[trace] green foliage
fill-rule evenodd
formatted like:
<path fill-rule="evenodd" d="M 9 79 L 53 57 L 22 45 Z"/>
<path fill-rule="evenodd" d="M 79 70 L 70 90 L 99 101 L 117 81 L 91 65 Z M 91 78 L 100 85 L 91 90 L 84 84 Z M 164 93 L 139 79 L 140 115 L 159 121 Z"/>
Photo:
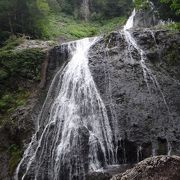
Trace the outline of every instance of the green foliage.
<path fill-rule="evenodd" d="M 37 6 L 40 11 L 43 15 L 43 19 L 41 19 L 37 22 L 38 24 L 39 29 L 41 29 L 41 37 L 48 39 L 53 39 L 57 38 L 62 39 L 72 40 L 81 38 L 86 37 L 94 36 L 105 30 L 104 32 L 107 32 L 107 28 L 109 30 L 113 30 L 114 27 L 122 25 L 121 24 L 122 20 L 123 19 L 119 17 L 119 21 L 115 18 L 110 18 L 110 17 L 105 19 L 102 17 L 102 13 L 99 17 L 97 17 L 97 13 L 95 11 L 91 13 L 91 21 L 86 22 L 81 20 L 74 17 L 74 11 L 78 6 L 78 9 L 81 5 L 81 4 L 79 0 L 74 1 L 68 0 L 58 0 L 60 1 L 52 0 L 37 0 Z M 56 9 L 51 9 L 54 8 L 55 7 L 51 5 L 56 3 Z M 120 2 L 122 2 L 119 0 L 119 3 L 123 6 Z M 121 0 L 125 3 L 127 1 Z"/>
<path fill-rule="evenodd" d="M 72 17 L 71 16 L 67 16 L 61 13 L 50 12 L 47 16 L 46 14 L 47 22 L 49 22 L 46 26 L 46 37 L 48 37 L 51 39 L 58 37 L 65 39 L 76 39 L 88 36 L 91 36 L 95 34 L 96 29 L 89 23 L 84 22 L 76 20 Z"/>
<path fill-rule="evenodd" d="M 45 53 L 40 49 L 25 49 L 27 50 L 17 51 L 0 51 L 0 66 L 2 74 L 2 76 L 0 76 L 1 82 L 1 83 L 5 83 L 7 76 L 10 78 L 17 77 L 25 78 L 28 79 L 32 80 L 36 80 L 39 78 L 40 68 L 42 62 L 45 57 Z M 5 71 L 8 75 L 5 76 L 5 79 L 3 79 L 3 77 L 5 73 L 4 73 Z"/>
<path fill-rule="evenodd" d="M 81 12 L 83 8 L 83 0 L 7 0 L 0 0 L 0 46 L 2 46 L 4 41 L 11 35 L 14 34 L 18 36 L 29 35 L 30 37 L 48 39 L 55 38 L 59 37 L 65 39 L 74 39 L 81 38 L 87 36 L 92 36 L 97 34 L 101 31 L 102 33 L 102 26 L 108 28 L 106 29 L 111 29 L 113 23 L 117 17 L 127 17 L 132 9 L 132 0 L 91 0 L 89 6 L 90 15 L 89 20 L 91 21 L 85 22 L 81 21 L 83 18 L 83 13 Z M 157 0 L 159 1 L 152 0 L 157 6 L 160 13 L 161 18 L 164 17 L 164 19 L 171 18 L 174 20 L 178 20 L 178 16 L 175 14 L 179 14 L 180 5 L 178 0 Z M 136 8 L 148 8 L 148 4 L 146 0 L 135 0 L 135 4 Z M 107 25 L 104 25 L 106 21 Z"/>
<path fill-rule="evenodd" d="M 42 62 L 43 61 L 45 57 L 45 53 L 40 49 L 26 49 L 28 50 L 18 51 L 19 52 L 13 51 L 7 51 L 1 50 L 0 53 L 0 94 L 1 92 L 0 99 L 0 123 L 1 125 L 9 121 L 9 116 L 11 112 L 12 112 L 18 107 L 26 104 L 28 98 L 30 94 L 29 90 L 22 86 L 21 84 L 24 80 L 26 84 L 27 83 L 32 81 L 33 82 L 40 80 L 40 70 Z M 21 82 L 20 85 L 18 82 Z"/>
<path fill-rule="evenodd" d="M 180 23 L 171 22 L 173 23 L 169 23 L 164 25 L 164 29 L 171 30 L 172 31 L 176 31 L 174 32 L 178 31 L 179 33 L 180 29 Z"/>
<path fill-rule="evenodd" d="M 123 16 L 128 16 L 128 15 L 132 8 L 132 1 L 130 0 L 92 0 L 92 1 L 90 9 L 92 16 L 91 18 L 94 19 L 95 17 L 94 18 L 95 14 L 97 16 L 96 19 L 110 19 L 114 17 Z"/>
<path fill-rule="evenodd" d="M 42 15 L 37 6 L 36 0 L 0 0 L 0 32 L 9 36 L 14 34 L 15 35 L 22 35 L 24 34 L 29 35 L 33 37 L 40 37 L 41 35 L 41 30 L 38 25 L 38 22 L 42 17 L 43 19 Z M 0 36 L 0 44 L 2 45 L 4 38 Z"/>
<path fill-rule="evenodd" d="M 171 19 L 175 21 L 179 21 L 180 9 L 180 1 L 178 0 L 151 0 L 155 5 L 156 9 L 159 13 L 160 18 L 164 20 L 166 20 L 170 18 Z M 137 10 L 138 9 L 147 9 L 149 7 L 148 2 L 147 0 L 135 0 L 134 3 L 134 4 Z"/>
<path fill-rule="evenodd" d="M 169 3 L 165 3 L 163 0 L 163 2 L 160 0 L 156 1 L 158 0 L 152 0 L 155 5 L 156 8 L 159 14 L 160 19 L 165 20 L 172 19 L 174 21 L 179 22 L 179 15 L 177 15 L 177 13 L 172 7 L 171 9 L 171 4 Z"/>
<path fill-rule="evenodd" d="M 129 12 L 131 9 L 132 1 L 130 0 L 91 0 L 88 9 L 89 7 L 90 13 L 90 18 L 93 20 L 100 20 L 107 18 L 105 19 L 110 19 L 114 17 L 123 16 L 127 16 Z M 58 0 L 59 3 L 61 8 L 62 8 L 62 12 L 63 12 L 68 15 L 73 15 L 77 18 L 79 19 L 83 19 L 83 14 L 81 11 L 81 9 L 85 8 L 83 6 L 83 1 L 81 0 Z"/>
<path fill-rule="evenodd" d="M 8 170 L 10 175 L 12 176 L 14 172 L 14 171 L 18 164 L 20 160 L 22 155 L 22 151 L 19 146 L 15 145 L 17 144 L 13 144 L 9 147 L 8 152 L 10 157 L 9 162 L 9 168 Z"/>
<path fill-rule="evenodd" d="M 180 64 L 180 57 L 178 49 L 178 45 L 175 43 L 173 43 L 167 50 L 164 56 L 165 56 L 165 60 L 168 65 L 171 66 L 178 66 L 176 65 Z"/>
<path fill-rule="evenodd" d="M 53 39 L 57 37 L 70 40 L 79 39 L 79 38 L 88 37 L 94 36 L 100 34 L 114 30 L 114 28 L 118 26 L 122 26 L 125 22 L 126 18 L 125 17 L 121 17 L 104 20 L 98 21 L 100 20 L 86 22 L 79 20 L 75 19 L 71 16 L 68 16 L 62 13 L 57 13 L 49 11 L 51 12 L 47 13 L 46 14 L 46 18 L 48 23 L 46 25 L 46 37 L 48 37 L 51 39 Z"/>
<path fill-rule="evenodd" d="M 40 70 L 42 62 L 43 61 L 45 57 L 45 53 L 40 49 L 28 49 L 20 51 L 7 50 L 3 50 L 11 47 L 7 43 L 6 48 L 0 49 L 0 104 L 0 118 L 3 122 L 7 115 L 16 109 L 17 107 L 25 104 L 30 94 L 28 90 L 24 89 L 24 87 L 20 84 L 19 86 L 18 82 L 23 82 L 24 81 L 27 83 L 32 81 L 33 82 L 40 80 Z M 9 41 L 10 43 L 11 45 L 11 41 Z"/>
<path fill-rule="evenodd" d="M 136 9 L 147 9 L 151 6 L 149 6 L 149 2 L 146 0 L 134 0 L 134 2 Z"/>
<path fill-rule="evenodd" d="M 176 33 L 180 31 L 180 23 L 176 22 L 170 22 L 172 23 L 168 23 L 160 24 L 154 27 L 156 29 L 161 29 L 168 30 L 173 33 L 173 32 Z"/>
<path fill-rule="evenodd" d="M 18 90 L 14 92 L 8 92 L 3 95 L 0 99 L 0 114 L 8 114 L 15 110 L 18 107 L 26 104 L 27 98 L 29 97 L 30 93 L 29 91 L 18 89 L 20 90 Z"/>
<path fill-rule="evenodd" d="M 4 45 L 0 50 L 0 52 L 8 50 L 11 50 L 17 46 L 24 42 L 25 38 L 23 37 L 18 37 L 14 35 L 13 35 L 9 37 L 10 38 L 6 40 L 3 45 Z"/>
<path fill-rule="evenodd" d="M 160 2 L 165 3 L 169 5 L 171 9 L 175 10 L 176 14 L 179 15 L 180 15 L 180 1 L 178 0 L 160 0 Z"/>
<path fill-rule="evenodd" d="M 107 33 L 112 31 L 121 29 L 124 25 L 127 20 L 127 18 L 123 16 L 119 17 L 113 18 L 112 19 L 106 20 L 101 21 L 101 23 L 99 23 L 98 32 L 98 34 L 102 34 Z"/>

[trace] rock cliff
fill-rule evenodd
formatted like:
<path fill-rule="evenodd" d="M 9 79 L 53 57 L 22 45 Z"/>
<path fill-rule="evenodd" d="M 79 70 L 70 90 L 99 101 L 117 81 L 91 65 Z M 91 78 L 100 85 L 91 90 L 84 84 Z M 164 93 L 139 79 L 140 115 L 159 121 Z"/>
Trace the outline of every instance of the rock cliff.
<path fill-rule="evenodd" d="M 89 66 L 98 90 L 106 107 L 108 115 L 114 135 L 113 139 L 116 146 L 117 163 L 122 164 L 133 164 L 153 155 L 180 155 L 180 95 L 179 91 L 180 85 L 180 74 L 179 70 L 180 66 L 179 50 L 180 44 L 180 38 L 179 33 L 174 33 L 169 31 L 146 29 L 136 29 L 131 31 L 132 35 L 136 39 L 137 43 L 144 51 L 146 55 L 146 66 L 151 70 L 153 77 L 156 77 L 157 83 L 152 80 L 149 74 L 145 79 L 140 61 L 140 55 L 137 50 L 129 46 L 124 36 L 123 32 L 113 32 L 106 36 L 100 38 L 98 42 L 92 47 L 89 53 Z M 65 45 L 55 47 L 49 51 L 49 58 L 47 62 L 47 71 L 43 73 L 43 82 L 46 78 L 46 90 L 47 90 L 56 72 L 67 63 L 70 55 Z M 23 121 L 22 126 L 29 129 L 26 133 L 31 134 L 34 129 L 35 120 L 37 116 L 45 96 L 41 94 L 38 100 L 32 98 L 33 107 L 24 107 L 22 114 L 20 109 L 13 117 L 19 121 L 22 117 Z M 7 134 L 1 130 L 1 143 L 8 147 L 7 141 L 13 138 L 17 139 L 24 131 L 20 132 L 18 126 L 12 126 L 17 128 L 12 130 L 19 133 Z M 7 157 L 1 153 L 2 162 L 0 165 L 3 169 L 0 178 L 9 179 L 3 173 L 7 172 L 7 166 L 2 165 L 8 163 Z M 25 142 L 24 137 L 21 143 Z M 111 178 L 107 173 L 106 177 Z M 34 110 L 29 112 L 29 108 Z"/>
<path fill-rule="evenodd" d="M 107 111 L 112 124 L 111 124 L 116 135 L 114 138 L 118 144 L 117 154 L 119 163 L 134 163 L 152 155 L 173 154 L 180 155 L 180 127 L 179 123 L 180 119 L 180 95 L 179 91 L 180 85 L 180 74 L 178 69 L 180 68 L 179 47 L 180 42 L 179 33 L 175 34 L 165 31 L 153 31 L 149 29 L 142 30 L 138 29 L 131 32 L 135 38 L 139 46 L 144 50 L 147 57 L 145 64 L 152 72 L 154 78 L 155 76 L 158 84 L 153 83 L 152 77 L 148 75 L 147 80 L 143 75 L 143 70 L 140 61 L 140 56 L 135 49 L 131 49 L 132 58 L 130 56 L 127 43 L 122 32 L 115 32 L 101 39 L 92 49 L 89 63 L 93 76 L 102 98 L 106 106 Z"/>

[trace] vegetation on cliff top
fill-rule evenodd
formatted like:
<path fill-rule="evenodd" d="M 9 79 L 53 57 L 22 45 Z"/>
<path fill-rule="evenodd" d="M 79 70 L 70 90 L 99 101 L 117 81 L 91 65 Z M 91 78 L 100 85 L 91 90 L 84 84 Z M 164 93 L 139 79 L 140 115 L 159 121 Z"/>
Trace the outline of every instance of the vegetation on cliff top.
<path fill-rule="evenodd" d="M 180 9 L 180 4 L 178 0 L 151 0 L 151 2 L 153 2 L 158 13 L 160 18 L 163 20 L 173 19 L 171 20 L 175 21 L 179 21 Z M 149 3 L 147 0 L 135 0 L 134 3 L 136 8 L 139 9 L 143 8 L 147 8 Z"/>
<path fill-rule="evenodd" d="M 91 16 L 89 17 L 88 21 L 84 21 L 83 14 L 79 13 L 81 8 L 81 1 L 62 0 L 11 0 L 7 1 L 5 0 L 1 0 L 0 3 L 0 45 L 3 45 L 3 43 L 8 37 L 12 35 L 21 36 L 24 34 L 32 38 L 51 39 L 60 37 L 66 39 L 76 39 L 81 38 L 87 36 L 93 36 L 105 32 L 112 30 L 116 27 L 122 25 L 125 21 L 125 17 L 127 17 L 131 10 L 131 6 L 129 6 L 131 0 L 114 0 L 112 1 L 108 0 L 104 0 L 92 1 L 90 5 Z M 120 17 L 118 21 L 117 17 Z"/>
<path fill-rule="evenodd" d="M 51 39 L 58 38 L 63 40 L 65 39 L 69 40 L 76 39 L 88 36 L 92 36 L 113 30 L 114 29 L 123 25 L 126 19 L 129 15 L 133 7 L 132 0 L 91 0 L 88 7 L 84 7 L 83 0 L 10 0 L 8 1 L 4 0 L 0 0 L 0 45 L 2 46 L 4 41 L 12 35 L 21 36 L 24 34 L 32 38 Z M 171 18 L 176 21 L 178 21 L 180 8 L 177 0 L 159 0 L 154 2 L 160 13 L 160 17 L 164 19 Z M 135 5 L 138 9 L 145 0 L 135 0 Z M 88 15 L 88 20 L 86 17 L 85 13 Z"/>

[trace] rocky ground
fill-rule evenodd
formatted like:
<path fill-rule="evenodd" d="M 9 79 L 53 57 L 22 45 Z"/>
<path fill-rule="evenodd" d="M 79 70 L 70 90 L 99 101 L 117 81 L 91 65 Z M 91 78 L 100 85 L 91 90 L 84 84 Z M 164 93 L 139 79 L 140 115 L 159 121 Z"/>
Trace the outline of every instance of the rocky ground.
<path fill-rule="evenodd" d="M 23 43 L 22 43 L 18 46 L 15 48 L 15 52 L 16 51 L 27 49 L 36 48 L 40 48 L 44 50 L 45 51 L 58 44 L 56 43 L 58 42 L 53 41 L 49 41 L 37 40 L 31 40 L 25 39 Z"/>
<path fill-rule="evenodd" d="M 134 165 L 132 165 L 133 167 L 132 168 L 127 165 L 118 166 L 114 167 L 114 171 L 113 172 L 111 168 L 106 170 L 103 172 L 96 172 L 92 173 L 87 176 L 87 180 L 179 180 L 180 178 L 180 157 L 178 156 L 155 156 L 146 159 Z"/>

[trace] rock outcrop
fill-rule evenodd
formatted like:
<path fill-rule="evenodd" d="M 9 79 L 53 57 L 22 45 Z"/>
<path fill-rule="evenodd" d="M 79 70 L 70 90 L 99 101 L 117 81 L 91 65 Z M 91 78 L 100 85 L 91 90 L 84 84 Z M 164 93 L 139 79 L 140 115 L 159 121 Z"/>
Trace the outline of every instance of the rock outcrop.
<path fill-rule="evenodd" d="M 155 11 L 155 7 L 153 3 L 148 1 L 143 5 L 146 7 L 142 7 L 138 10 L 137 10 L 134 20 L 134 27 L 138 28 L 141 27 L 147 28 L 150 27 L 157 25 L 159 21 L 158 13 L 159 12 Z"/>
<path fill-rule="evenodd" d="M 154 157 L 148 158 L 143 161 L 139 163 L 133 168 L 128 170 L 124 173 L 117 175 L 114 176 L 110 179 L 113 180 L 179 180 L 180 178 L 180 157 L 176 156 L 158 156 Z"/>
<path fill-rule="evenodd" d="M 180 127 L 179 123 L 180 119 L 180 96 L 179 92 L 180 84 L 180 77 L 179 70 L 180 66 L 179 55 L 180 38 L 179 33 L 171 33 L 168 31 L 153 31 L 149 29 L 143 30 L 135 30 L 131 32 L 136 40 L 138 45 L 144 50 L 147 58 L 145 62 L 147 68 L 150 69 L 152 74 L 148 74 L 147 77 L 144 77 L 143 70 L 140 60 L 140 55 L 136 50 L 131 47 L 129 47 L 124 37 L 123 33 L 115 32 L 106 37 L 102 38 L 92 49 L 90 53 L 90 58 L 89 63 L 94 80 L 105 104 L 112 127 L 115 135 L 114 139 L 118 145 L 117 156 L 119 163 L 135 163 L 152 155 L 175 154 L 180 156 Z M 153 82 L 151 75 L 156 79 L 156 83 Z"/>

